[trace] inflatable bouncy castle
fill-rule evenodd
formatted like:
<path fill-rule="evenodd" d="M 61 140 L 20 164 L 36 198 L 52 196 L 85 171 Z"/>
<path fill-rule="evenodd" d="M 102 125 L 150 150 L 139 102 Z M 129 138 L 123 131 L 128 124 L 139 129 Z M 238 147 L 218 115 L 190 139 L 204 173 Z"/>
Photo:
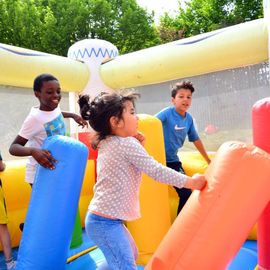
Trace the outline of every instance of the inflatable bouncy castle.
<path fill-rule="evenodd" d="M 270 263 L 267 255 L 270 244 L 267 236 L 269 217 L 268 204 L 270 196 L 267 186 L 270 176 L 270 164 L 268 134 L 269 101 L 268 60 L 268 20 L 265 18 L 124 55 L 119 55 L 116 47 L 107 41 L 95 40 L 82 40 L 70 47 L 67 58 L 3 44 L 0 44 L 1 68 L 0 78 L 3 119 L 2 137 L 5 144 L 1 145 L 4 158 L 8 146 L 22 124 L 12 117 L 13 108 L 4 109 L 9 103 L 2 101 L 14 99 L 16 105 L 27 95 L 31 96 L 30 89 L 34 78 L 41 73 L 51 73 L 58 77 L 69 104 L 69 110 L 77 111 L 77 98 L 79 93 L 88 93 L 93 96 L 102 91 L 116 91 L 121 88 L 135 87 L 143 96 L 138 105 L 139 117 L 139 128 L 146 136 L 146 150 L 160 162 L 165 163 L 162 128 L 160 122 L 151 115 L 169 103 L 169 87 L 174 81 L 189 78 L 197 85 L 192 108 L 202 139 L 206 141 L 207 149 L 212 151 L 213 160 L 208 169 L 205 162 L 186 145 L 187 152 L 180 154 L 187 174 L 191 175 L 196 172 L 205 172 L 208 182 L 207 187 L 201 192 L 194 192 L 180 215 L 175 217 L 177 198 L 173 190 L 144 175 L 140 192 L 142 218 L 127 225 L 135 240 L 140 252 L 138 263 L 140 268 L 157 270 L 162 269 L 217 269 L 270 269 Z M 92 195 L 95 179 L 96 155 L 89 146 L 89 130 L 82 130 L 70 123 L 70 138 L 56 140 L 56 155 L 62 152 L 62 143 L 69 149 L 65 156 L 67 160 L 61 161 L 65 169 L 55 173 L 57 178 L 67 178 L 77 191 L 70 192 L 71 185 L 63 188 L 60 182 L 51 204 L 46 200 L 53 199 L 45 191 L 41 201 L 36 202 L 34 189 L 30 200 L 31 189 L 24 181 L 25 159 L 8 160 L 6 171 L 0 173 L 6 198 L 12 242 L 14 247 L 20 244 L 18 270 L 39 269 L 97 269 L 103 265 L 104 257 L 94 243 L 90 243 L 82 232 L 85 214 Z M 247 238 L 257 239 L 251 232 L 258 220 L 258 252 L 255 241 L 246 242 Z M 43 219 L 34 219 L 31 214 L 34 210 L 44 213 Z M 32 225 L 26 228 L 22 237 L 19 225 L 24 222 Z M 73 159 L 77 161 L 76 155 L 83 156 L 81 164 L 74 167 Z M 28 97 L 23 114 L 26 115 L 30 102 Z M 44 235 L 48 231 L 47 239 L 32 236 Z M 40 171 L 39 177 L 46 177 L 46 171 Z M 89 147 L 88 151 L 77 139 Z M 49 182 L 45 190 L 52 190 Z"/>

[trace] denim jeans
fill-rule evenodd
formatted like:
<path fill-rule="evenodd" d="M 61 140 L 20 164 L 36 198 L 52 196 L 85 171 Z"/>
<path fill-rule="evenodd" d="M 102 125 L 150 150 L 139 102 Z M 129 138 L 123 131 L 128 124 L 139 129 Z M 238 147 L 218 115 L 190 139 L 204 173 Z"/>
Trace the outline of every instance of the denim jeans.
<path fill-rule="evenodd" d="M 85 220 L 85 225 L 86 231 L 91 240 L 98 246 L 103 253 L 111 270 L 137 270 L 136 261 L 138 255 L 138 251 L 135 243 L 131 235 L 123 223 L 123 221 L 118 219 L 111 219 L 96 215 L 88 211 Z"/>

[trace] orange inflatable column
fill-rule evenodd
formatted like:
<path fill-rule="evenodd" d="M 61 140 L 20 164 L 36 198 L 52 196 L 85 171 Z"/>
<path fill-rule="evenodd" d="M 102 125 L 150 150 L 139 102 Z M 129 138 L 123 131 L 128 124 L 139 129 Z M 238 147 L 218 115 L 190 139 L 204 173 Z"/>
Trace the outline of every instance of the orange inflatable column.
<path fill-rule="evenodd" d="M 206 187 L 203 191 L 194 191 L 181 213 L 176 219 L 172 226 L 164 238 L 145 269 L 150 270 L 184 270 L 207 269 L 225 269 L 234 257 L 246 239 L 252 227 L 263 211 L 268 202 L 270 194 L 270 189 L 268 188 L 270 175 L 270 155 L 254 146 L 249 146 L 243 143 L 237 142 L 227 142 L 221 146 L 205 173 L 208 183 Z"/>
<path fill-rule="evenodd" d="M 270 127 L 269 123 L 270 115 L 270 98 L 267 98 L 260 100 L 254 104 L 252 111 L 253 138 L 254 144 L 269 153 L 270 153 Z M 270 204 L 268 204 L 260 218 L 258 222 L 258 231 L 257 235 L 258 243 L 258 263 L 259 269 L 270 269 L 270 255 L 269 257 L 270 251 Z M 270 183 L 270 177 L 269 180 Z"/>

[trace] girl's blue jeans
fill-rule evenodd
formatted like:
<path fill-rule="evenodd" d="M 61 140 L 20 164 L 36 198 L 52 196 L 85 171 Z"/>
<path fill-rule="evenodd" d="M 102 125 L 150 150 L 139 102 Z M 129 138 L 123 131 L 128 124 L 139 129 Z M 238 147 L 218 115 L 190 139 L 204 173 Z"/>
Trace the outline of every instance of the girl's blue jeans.
<path fill-rule="evenodd" d="M 86 231 L 91 240 L 98 246 L 103 253 L 109 266 L 111 270 L 137 270 L 136 261 L 138 255 L 138 251 L 134 240 L 129 232 L 125 226 L 122 220 L 116 219 L 111 219 L 96 215 L 88 211 L 85 220 L 85 225 Z"/>

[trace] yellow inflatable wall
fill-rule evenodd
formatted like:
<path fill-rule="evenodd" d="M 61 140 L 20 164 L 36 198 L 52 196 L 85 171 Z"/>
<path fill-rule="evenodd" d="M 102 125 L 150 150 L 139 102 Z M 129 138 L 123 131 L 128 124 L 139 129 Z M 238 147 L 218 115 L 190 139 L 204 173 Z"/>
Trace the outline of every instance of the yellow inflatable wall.
<path fill-rule="evenodd" d="M 0 177 L 1 179 L 6 201 L 9 222 L 8 225 L 12 242 L 12 246 L 18 246 L 20 241 L 21 236 L 21 232 L 19 228 L 19 225 L 24 222 L 28 205 L 30 199 L 31 189 L 30 185 L 25 183 L 24 179 L 25 175 L 25 159 L 21 159 L 23 160 L 9 161 L 6 162 L 6 168 L 4 172 L 0 172 Z"/>
<path fill-rule="evenodd" d="M 0 66 L 0 84 L 21 87 L 32 88 L 33 81 L 36 76 L 42 73 L 50 73 L 57 77 L 61 83 L 61 87 L 63 91 L 82 91 L 90 77 L 89 71 L 86 65 L 80 62 L 63 57 L 17 47 L 0 43 L 0 59 L 1 57 Z M 76 80 L 74 80 L 74 74 L 76 74 Z"/>
<path fill-rule="evenodd" d="M 170 212 L 168 195 L 168 186 L 155 181 L 146 175 L 143 175 L 141 188 L 140 189 L 140 200 L 142 217 L 136 221 L 130 222 L 127 225 L 135 240 L 139 250 L 139 255 L 138 264 L 146 264 L 147 262 L 153 254 L 160 242 L 168 230 L 171 224 L 170 219 Z M 145 147 L 148 153 L 161 163 L 165 165 L 165 157 L 163 135 L 161 122 L 157 118 L 147 115 L 140 115 L 139 130 L 145 135 L 146 139 Z"/>
<path fill-rule="evenodd" d="M 268 38 L 266 22 L 262 19 L 241 24 L 185 39 L 131 53 L 117 57 L 113 60 L 101 66 L 101 76 L 106 85 L 114 89 L 125 87 L 133 87 L 156 83 L 208 73 L 253 64 L 259 63 L 268 59 Z"/>

